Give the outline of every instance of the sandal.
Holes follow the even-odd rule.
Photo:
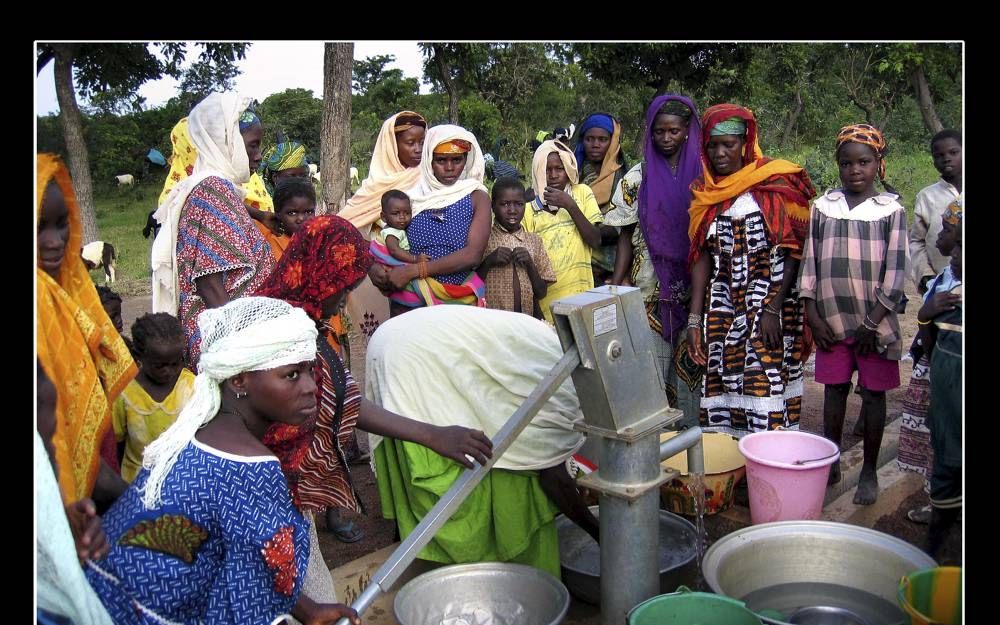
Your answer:
[[[920,524],[928,524],[931,516],[931,504],[925,505],[909,510],[906,516],[912,522]]]

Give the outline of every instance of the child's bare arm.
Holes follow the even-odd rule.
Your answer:
[[[635,224],[623,226],[617,243],[616,258],[614,272],[609,283],[616,285],[624,285],[627,279],[633,260],[633,256],[634,250],[632,244],[632,240]]]
[[[408,251],[401,248],[398,237],[388,234],[385,238],[385,243],[386,247],[389,251],[391,256],[396,259],[408,263],[416,263],[427,259],[426,255],[415,255]]]

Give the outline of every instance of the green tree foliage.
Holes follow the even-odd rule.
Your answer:
[[[258,111],[265,128],[264,150],[274,145],[279,131],[284,133],[289,140],[299,141],[307,147],[310,159],[317,163],[321,152],[320,126],[322,117],[323,101],[315,97],[310,89],[294,88],[268,96],[260,105]]]

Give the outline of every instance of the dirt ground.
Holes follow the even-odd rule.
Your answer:
[[[350,544],[342,543],[325,530],[325,519],[317,518],[320,546],[328,567],[334,568],[389,545],[397,540],[395,523],[382,518],[376,483],[370,467],[367,463],[351,466],[352,477],[366,512],[355,521],[364,534],[363,540]],[[926,539],[927,525],[916,525],[905,517],[909,509],[926,503],[926,495],[921,491],[904,501],[894,513],[884,516],[876,522],[874,529],[888,533],[922,548]],[[807,364],[801,423],[801,430],[822,434],[823,385],[814,382],[814,355]],[[887,413],[889,422],[900,417],[902,406],[901,402],[913,364],[907,360],[900,363],[901,386],[887,394]],[[962,565],[962,527],[956,527],[951,532],[939,560],[940,564]],[[860,441],[851,431],[860,410],[860,396],[851,393],[841,449],[846,450]],[[743,526],[719,515],[707,518],[706,527],[709,544]],[[914,293],[907,293],[911,299],[901,320],[904,337],[904,345],[908,347],[916,331],[916,317],[920,301]],[[129,328],[136,317],[149,311],[149,296],[125,297],[123,308],[125,327]],[[364,346],[359,337],[353,336],[351,370],[363,388],[364,368]],[[362,448],[368,448],[363,434],[360,441]],[[747,505],[738,495],[736,505]]]

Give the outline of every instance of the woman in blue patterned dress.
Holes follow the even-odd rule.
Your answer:
[[[445,303],[484,306],[485,285],[474,269],[481,263],[490,232],[492,209],[483,181],[485,162],[476,138],[464,128],[452,125],[439,125],[427,131],[420,165],[422,178],[407,193],[411,199],[413,219],[407,229],[411,254],[427,254],[431,261],[395,266],[389,271],[388,278],[394,292],[391,296],[392,314],[397,314],[410,308]]]
[[[273,423],[302,423],[317,413],[316,385],[312,373],[317,346],[317,327],[304,311],[272,298],[246,297],[203,312],[198,319],[203,347],[193,396],[174,424],[145,450],[144,466],[134,482],[104,517],[104,529],[113,547],[105,557],[87,563],[86,576],[117,625],[147,625],[169,623],[274,624],[289,614],[309,625],[332,623],[343,616],[360,625],[356,612],[341,604],[317,604],[301,593],[311,546],[306,521],[294,506],[279,461],[260,440]]]

